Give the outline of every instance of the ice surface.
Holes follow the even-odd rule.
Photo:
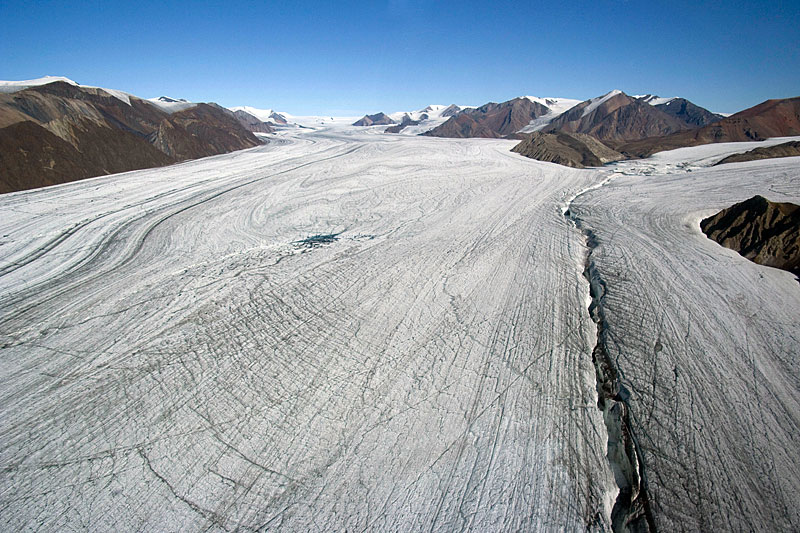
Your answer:
[[[788,272],[757,265],[707,238],[699,229],[699,220],[758,193],[778,202],[800,203],[800,158],[787,158],[703,168],[708,162],[761,143],[734,143],[675,150],[641,162],[627,162],[631,175],[616,175],[605,185],[578,196],[569,209],[594,233],[598,244],[590,257],[607,287],[604,308],[609,327],[607,350],[616,359],[623,385],[630,393],[633,427],[644,456],[653,511],[660,531],[796,531],[800,526],[800,447],[797,440],[800,433],[800,283]],[[632,171],[650,164],[661,171],[649,176]]]
[[[591,355],[594,327],[584,310],[583,241],[555,206],[599,179],[599,175],[536,162],[509,152],[515,141],[432,139],[329,130],[286,129],[267,146],[193,162],[0,196],[0,435],[0,486],[7,529],[200,530],[461,530],[602,529],[615,488],[604,458],[604,424],[597,408]],[[338,239],[312,248],[297,243],[305,238],[335,233]]]
[[[800,286],[790,274],[755,265],[702,236],[698,218],[758,192],[776,201],[799,201],[798,158],[702,168],[728,146],[672,152],[640,163],[665,169],[663,175],[623,175],[618,167],[579,171],[510,154],[515,141],[391,136],[349,127],[338,121],[280,130],[266,146],[206,159],[0,196],[0,485],[4,522],[9,530],[306,530],[411,531],[607,530],[616,490],[606,457],[607,428],[598,409],[592,355],[597,329],[589,317],[585,238],[563,214],[568,207],[594,230],[601,245],[590,255],[607,283],[606,310],[623,381],[627,386],[659,524],[669,530],[798,530],[800,381],[797,368]]]

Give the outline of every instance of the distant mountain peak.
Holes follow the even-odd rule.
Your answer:
[[[184,99],[177,99],[166,96],[161,96],[156,99],[155,100],[168,103],[188,103],[188,100]]]

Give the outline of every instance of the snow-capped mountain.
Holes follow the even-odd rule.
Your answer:
[[[516,135],[522,130],[532,131],[543,127],[579,101],[563,98],[543,98],[524,96],[500,103],[490,102],[479,107],[466,109],[454,115],[437,127],[424,133],[429,136],[462,138],[471,137],[498,138]]]
[[[639,98],[630,96],[619,90],[613,90],[603,95],[589,99],[575,106],[562,114],[541,130],[550,133],[554,132],[579,133],[591,135],[614,148],[614,143],[638,140],[648,137],[662,136],[697,127],[687,123],[680,114],[665,112],[662,107],[669,107],[676,99],[664,104],[652,105]]]
[[[30,80],[12,81],[0,81],[0,93],[13,93],[27,88],[45,85],[56,82],[63,82],[84,89],[90,89],[102,91],[130,105],[130,99],[133,95],[122,91],[93,86],[81,85],[74,81],[66,77],[60,76],[46,76],[39,78]]]
[[[147,101],[170,114],[182,110],[191,108],[197,105],[196,103],[190,102],[184,99],[177,99],[166,96],[162,96],[155,98],[147,99]]]
[[[711,112],[704,108],[700,107],[684,98],[676,97],[664,98],[648,94],[634,97],[653,106],[662,111],[681,120],[691,127],[702,127],[723,119],[725,115]]]
[[[255,117],[264,122],[270,122],[274,125],[287,125],[292,122],[288,119],[292,116],[287,113],[279,112],[272,109],[261,109],[249,106],[238,106],[229,108],[232,111],[243,111]]]
[[[400,133],[406,135],[417,135],[428,131],[439,126],[450,118],[466,109],[472,109],[472,106],[460,106],[455,104],[447,105],[433,104],[419,110],[409,111],[400,111],[387,114],[381,112],[365,116],[352,124],[356,126],[391,126],[384,131],[388,133]]]
[[[237,120],[233,113],[214,104],[193,103],[165,97],[146,100],[122,91],[81,85],[64,77],[46,77],[35,80],[0,82],[0,115],[3,119],[0,132],[0,192],[23,190],[106,174],[166,165],[177,162],[258,146],[261,142]]]
[[[666,104],[672,101],[677,99],[679,97],[670,97],[666,98],[655,95],[649,94],[644,95],[634,95],[633,97],[651,105],[656,106]]]
[[[552,121],[563,113],[582,102],[580,100],[565,98],[543,98],[531,96],[524,96],[529,100],[545,106],[550,110],[547,114],[532,120],[529,124],[520,130],[520,133],[527,133],[540,130],[547,126]]]

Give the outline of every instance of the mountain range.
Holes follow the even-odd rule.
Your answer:
[[[262,142],[243,126],[232,112],[215,104],[193,103],[166,98],[146,100],[118,91],[80,86],[70,80],[61,78],[54,80],[32,80],[29,85],[11,86],[5,84],[0,91],[0,193],[29,189],[102,175],[166,165],[182,161],[258,146]]]
[[[253,134],[270,134],[281,128],[312,127],[380,127],[380,133],[455,138],[501,138],[521,140],[513,151],[531,158],[579,168],[626,158],[644,157],[659,151],[714,142],[761,140],[770,137],[800,135],[800,97],[768,101],[728,117],[711,112],[681,97],[663,98],[651,94],[631,96],[617,90],[584,101],[562,98],[519,97],[500,103],[490,102],[481,106],[431,105],[416,111],[368,114],[352,123],[330,117],[296,117],[275,111],[244,106],[227,109],[212,103],[196,103],[166,96],[146,100],[122,91],[79,85],[66,77],[47,77],[36,80],[0,83],[0,193],[34,188],[117,172],[153,167],[257,146],[263,141]]]

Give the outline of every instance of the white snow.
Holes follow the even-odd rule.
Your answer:
[[[616,176],[608,184],[578,197],[570,207],[599,242],[591,257],[607,288],[603,308],[612,332],[606,345],[624,374],[623,384],[631,394],[631,421],[645,460],[650,491],[659,503],[654,514],[660,531],[701,531],[709,528],[722,531],[795,531],[800,525],[797,503],[800,498],[800,449],[797,445],[800,407],[800,285],[793,274],[754,263],[706,237],[699,228],[700,220],[759,193],[772,201],[800,203],[800,157],[702,167],[732,151],[744,151],[751,143],[726,143],[674,150],[640,162],[627,162],[632,175]],[[653,175],[635,172],[637,164],[658,166],[665,172]]]
[[[0,81],[0,93],[11,93],[19,91],[29,87],[39,86],[59,81],[65,82],[69,84],[84,88],[95,89],[101,90],[129,105],[131,95],[122,91],[93,86],[81,85],[68,78],[59,76],[44,76],[44,77],[31,80],[15,81]]]
[[[664,104],[668,104],[680,97],[659,97],[655,95],[637,95],[633,97],[653,106]]]
[[[630,396],[631,416],[645,462],[659,530],[798,530],[800,373],[798,367],[800,288],[792,275],[749,262],[699,233],[699,218],[754,194],[800,203],[800,157],[704,168],[734,147],[722,144],[679,150],[629,164],[627,176],[612,168],[577,170],[527,159],[509,151],[516,141],[392,136],[347,126],[343,118],[291,117],[306,128],[283,128],[266,146],[211,158],[0,196],[0,490],[5,495],[3,520],[9,530],[71,530],[83,523],[109,530],[333,530],[609,531],[615,486],[606,458],[607,432],[597,401],[592,353],[598,333],[588,314],[584,237],[562,214],[566,204],[599,241],[591,256],[607,286],[605,302],[610,347]],[[337,239],[314,247],[302,239],[330,233]],[[663,169],[660,175],[637,174],[635,165]]]
[[[617,95],[622,94],[622,91],[618,90],[613,90],[608,93],[600,97],[595,98],[589,100],[589,104],[583,111],[582,117],[586,116],[592,112],[605,102]]]
[[[543,98],[530,96],[526,96],[529,100],[539,103],[548,107],[551,111],[546,114],[531,121],[527,126],[520,130],[521,133],[528,133],[541,130],[556,118],[573,107],[581,103],[581,100],[562,98]]]
[[[173,113],[194,107],[198,104],[183,99],[177,99],[170,97],[162,96],[160,97],[152,98],[145,100],[147,102],[155,106],[168,113]]]
[[[246,112],[264,122],[271,122],[272,120],[269,116],[276,112],[271,109],[261,109],[249,106],[237,106],[229,108],[232,111],[238,111],[240,110]],[[282,115],[286,116],[283,112]]]
[[[608,529],[606,499],[615,487],[605,462],[604,424],[597,408],[591,353],[595,330],[584,308],[583,241],[554,206],[600,176],[531,161],[509,152],[515,141],[436,139],[372,134],[350,130],[289,128],[264,147],[182,164],[0,196],[0,417],[3,421],[0,488],[8,495],[2,518],[8,529],[68,529],[76,523],[100,524],[111,530],[279,529],[284,530],[544,530],[555,524],[569,530],[584,530],[587,516]],[[297,243],[308,236],[339,233],[337,241],[314,248]]]
[[[392,113],[388,115],[393,119],[400,123],[405,115],[409,116],[411,120],[420,121],[420,124],[408,126],[403,129],[399,134],[406,135],[418,135],[437,127],[447,121],[451,117],[444,117],[440,115],[451,106],[448,105],[432,104],[415,111],[401,111]],[[458,105],[460,110],[471,109],[476,106]],[[429,117],[426,119],[421,118],[425,115]],[[385,131],[386,126],[382,127]]]
[[[4,81],[0,80],[0,93],[12,93],[30,87],[43,85],[59,81],[78,86],[78,84],[69,78],[58,76],[46,76],[39,78],[30,80],[12,81]]]

